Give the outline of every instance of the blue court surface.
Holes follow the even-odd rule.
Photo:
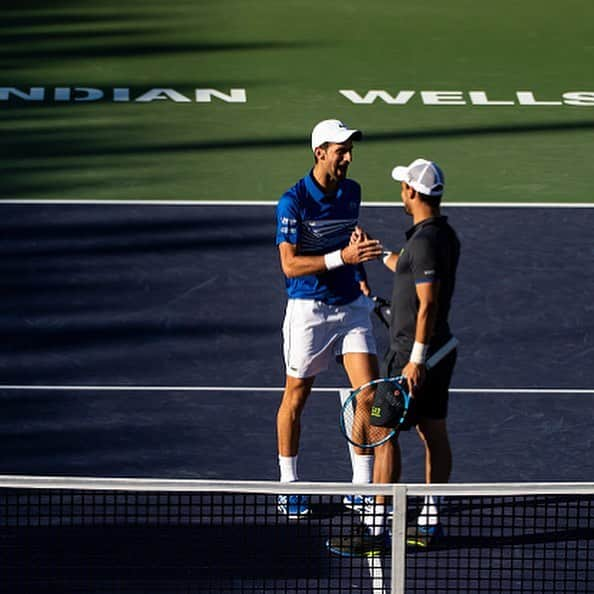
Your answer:
[[[0,474],[71,476],[277,480],[275,417],[284,379],[280,331],[286,299],[274,239],[274,205],[4,204],[0,206],[0,277],[2,299],[0,377]],[[521,208],[453,207],[443,209],[459,232],[463,248],[452,325],[461,345],[451,396],[450,425],[455,459],[452,482],[591,481],[594,372],[591,363],[593,348],[594,245],[590,242],[594,210],[587,208]],[[345,514],[340,498],[326,499],[304,525],[278,517],[275,496],[232,500],[208,495],[68,493],[4,492],[0,492],[0,557],[5,571],[4,584],[11,592],[228,592],[348,591],[383,594],[391,560],[344,559],[330,555],[324,544],[330,536],[361,522],[357,514]],[[546,501],[542,498],[485,500],[453,499],[441,515],[448,528],[444,546],[425,554],[406,554],[407,590],[472,592],[543,591],[587,592],[591,579],[592,496]],[[339,390],[346,385],[342,369],[335,367],[320,377],[305,412],[300,455],[300,478],[309,481],[351,481],[348,450],[338,428]],[[388,248],[397,250],[410,223],[400,206],[363,207],[361,223]],[[423,482],[423,455],[414,433],[401,435],[405,482]],[[371,285],[378,296],[390,297],[390,275],[378,262],[367,266]],[[387,347],[387,330],[375,321],[380,351]]]
[[[0,474],[24,474],[277,480],[275,417],[284,378],[280,334],[285,298],[274,238],[274,205],[140,204],[4,204],[0,206],[0,259],[2,291]],[[443,210],[458,231],[463,250],[451,324],[461,343],[451,396],[450,426],[455,458],[452,482],[533,481],[589,481],[594,475],[592,454],[594,318],[594,246],[592,242],[593,208],[448,207]],[[337,366],[319,378],[305,413],[300,460],[302,480],[349,481],[350,467],[346,446],[338,430],[338,391],[347,381]],[[388,248],[397,249],[410,222],[399,206],[370,206],[363,207],[361,223]],[[405,482],[423,482],[422,452],[414,434],[402,435]],[[389,298],[391,276],[378,262],[367,266],[373,291]],[[387,331],[377,323],[379,350],[387,348]]]

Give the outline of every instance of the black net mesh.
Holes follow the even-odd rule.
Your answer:
[[[379,546],[367,555],[353,549],[353,556],[340,556],[330,545],[361,537],[370,517],[380,518],[372,498],[365,501],[368,506],[354,510],[346,506],[341,495],[310,494],[307,515],[292,520],[278,510],[276,495],[252,493],[138,491],[43,488],[0,488],[0,581],[3,592],[190,592],[223,593],[305,592],[386,594],[399,588],[400,580],[391,581],[393,555],[404,552],[405,593],[594,593],[594,495],[449,496],[436,500],[413,496],[408,498],[407,547],[386,537],[386,549]]]

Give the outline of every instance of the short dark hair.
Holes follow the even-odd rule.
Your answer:
[[[421,193],[417,191],[417,193],[423,202],[427,203],[428,204],[433,207],[437,207],[440,206],[441,202],[442,195],[436,196],[432,196],[425,194]]]

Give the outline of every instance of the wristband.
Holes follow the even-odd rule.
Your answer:
[[[393,253],[393,252],[388,251],[384,251],[382,254],[382,260],[385,265],[387,261]]]
[[[334,251],[324,255],[324,259],[325,265],[327,270],[331,270],[340,267],[344,265],[344,262],[341,255],[341,249]]]
[[[415,341],[409,358],[410,362],[421,365],[425,364],[428,349],[428,345],[421,343]]]

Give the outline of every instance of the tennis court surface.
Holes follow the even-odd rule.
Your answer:
[[[592,478],[594,266],[591,156],[594,150],[594,4],[576,0],[502,0],[492,4],[460,0],[397,4],[389,0],[325,4],[315,1],[182,0],[169,4],[154,0],[5,0],[0,11],[0,335],[0,476],[0,521],[0,592],[245,592],[480,593],[593,592]],[[284,381],[280,330],[285,300],[274,237],[274,204],[282,192],[311,167],[308,135],[317,120],[336,117],[364,132],[349,172],[363,187],[362,224],[392,249],[399,248],[409,222],[402,212],[390,169],[422,156],[437,161],[446,173],[445,211],[461,236],[463,251],[452,324],[461,343],[449,414],[455,460],[452,481],[442,503],[446,537],[439,548],[417,552],[405,549],[403,534],[424,498],[422,453],[414,434],[402,435],[404,475],[396,490],[391,549],[375,559],[346,559],[329,554],[325,540],[355,528],[361,519],[341,504],[351,476],[348,451],[336,424],[344,373],[337,367],[319,378],[305,414],[300,466],[317,512],[297,524],[277,514],[275,415]],[[374,292],[389,298],[390,276],[376,263],[367,267]],[[376,324],[380,350],[386,348],[386,329]],[[14,485],[15,475],[35,477]]]
[[[272,235],[273,206],[38,204],[2,204],[2,262],[6,311],[0,396],[4,410],[2,422],[3,475],[49,475],[51,479],[13,487],[10,477],[0,482],[0,534],[5,580],[13,591],[180,592],[590,592],[592,585],[592,508],[590,439],[593,369],[584,363],[589,349],[592,279],[588,272],[593,253],[582,245],[594,212],[586,208],[449,208],[446,213],[460,230],[465,250],[456,298],[454,328],[463,345],[452,392],[451,427],[455,459],[452,491],[445,493],[442,506],[446,537],[438,548],[408,552],[397,535],[413,520],[423,499],[421,453],[413,435],[403,434],[404,478],[391,549],[375,559],[345,559],[329,553],[326,540],[355,529],[361,518],[341,504],[351,476],[348,452],[337,426],[339,396],[345,381],[338,367],[321,378],[304,419],[302,479],[333,484],[332,488],[309,484],[316,512],[301,522],[288,521],[276,511],[277,479],[273,421],[283,381],[279,334],[284,298]],[[399,206],[364,207],[362,221],[376,236],[397,242],[407,222]],[[370,281],[378,294],[389,295],[389,279],[379,267],[369,266]],[[457,493],[456,489],[475,482],[487,483],[476,491]],[[120,485],[97,477],[137,477]],[[379,343],[385,347],[385,330],[377,326]],[[565,374],[550,373],[552,360]],[[573,288],[580,277],[584,292]]]

